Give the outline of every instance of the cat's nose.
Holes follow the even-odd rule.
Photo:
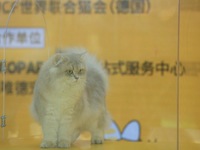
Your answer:
[[[75,75],[74,76],[74,77],[77,81],[79,78],[79,77]]]

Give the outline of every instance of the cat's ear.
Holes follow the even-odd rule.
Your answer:
[[[85,50],[84,52],[80,53],[79,56],[83,61],[87,53]]]
[[[53,62],[54,66],[57,66],[64,61],[64,60],[63,56],[59,53],[57,53],[54,58]]]

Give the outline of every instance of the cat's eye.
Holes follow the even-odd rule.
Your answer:
[[[66,73],[70,75],[74,72],[71,70],[66,70]]]
[[[84,69],[80,69],[79,72],[79,74],[84,73]]]

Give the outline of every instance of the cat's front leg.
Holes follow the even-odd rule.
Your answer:
[[[71,145],[73,141],[73,133],[74,129],[72,125],[71,124],[71,118],[69,117],[63,117],[61,121],[60,120],[58,135],[58,147],[63,148],[67,148],[71,147]]]
[[[44,135],[43,140],[40,146],[42,148],[52,148],[57,147],[57,138],[58,124],[55,118],[51,115],[48,115],[44,117],[42,124],[43,135],[43,137]]]
[[[80,133],[79,131],[74,131],[74,133],[71,133],[67,135],[66,133],[65,138],[62,138],[62,136],[59,137],[58,143],[58,147],[61,148],[67,148],[71,147],[71,144],[76,141],[77,138],[79,137]],[[66,138],[67,137],[69,138]]]

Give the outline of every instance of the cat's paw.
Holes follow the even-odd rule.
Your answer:
[[[50,141],[46,140],[43,140],[40,146],[42,148],[53,148],[57,147],[57,142],[56,141],[52,141],[48,140]]]
[[[91,143],[94,144],[103,144],[104,140],[103,138],[92,138]]]
[[[61,148],[67,148],[71,147],[71,144],[66,140],[59,140],[58,143],[58,147]]]

